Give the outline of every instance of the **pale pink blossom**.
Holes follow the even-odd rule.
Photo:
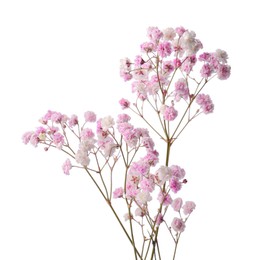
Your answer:
[[[175,68],[173,62],[171,61],[164,61],[163,64],[163,70],[165,74],[169,74],[174,71]]]
[[[192,201],[186,201],[182,208],[183,209],[183,213],[186,215],[191,214],[195,208],[196,206],[196,204]]]
[[[113,198],[122,198],[123,196],[123,189],[121,186],[120,188],[116,188],[114,192],[113,193]]]
[[[174,211],[175,211],[179,212],[182,206],[183,202],[182,198],[178,198],[180,197],[176,198],[175,198],[172,203],[171,206],[173,207]]]
[[[69,127],[73,127],[78,124],[78,119],[77,115],[72,115],[68,122]]]
[[[179,166],[175,165],[171,165],[173,166],[170,166],[170,168],[172,176],[173,176],[178,179],[180,180],[184,178],[186,173],[185,174],[185,170]]]
[[[169,182],[170,189],[175,193],[176,193],[181,189],[182,185],[182,183],[177,179],[179,178],[173,177],[172,177]]]
[[[175,217],[172,222],[171,225],[172,228],[177,232],[183,232],[185,229],[185,224],[183,220],[179,218]]]
[[[163,30],[163,39],[166,41],[171,41],[175,38],[176,34],[176,31],[172,28],[167,28]]]
[[[79,149],[76,154],[75,157],[76,162],[82,165],[82,166],[86,166],[85,167],[89,165],[90,161],[89,156],[88,158],[87,152],[83,149]]]
[[[147,191],[139,191],[137,195],[136,196],[136,201],[137,201],[139,205],[143,205],[152,200],[152,198],[149,192]]]
[[[210,62],[211,56],[211,54],[207,52],[203,52],[205,53],[200,54],[198,60],[201,61]]]
[[[171,194],[166,194],[161,191],[159,192],[161,193],[159,193],[157,198],[159,201],[161,203],[165,206],[167,206],[171,204],[173,200],[172,199],[170,195]]]
[[[203,65],[200,71],[201,76],[204,78],[209,78],[211,75],[213,71],[213,69],[211,65],[207,63]]]
[[[195,55],[191,55],[190,57],[189,55],[183,63],[182,62],[181,69],[188,74],[192,71],[193,68],[197,61],[197,59]]]
[[[131,69],[131,64],[132,64],[129,58],[126,57],[126,58],[121,59],[120,62],[120,69],[126,71],[130,71]]]
[[[181,60],[177,58],[176,57],[173,61],[173,64],[175,69],[180,67],[182,64]]]
[[[86,111],[84,114],[85,121],[88,122],[95,122],[96,120],[96,114],[94,112],[90,111]]]
[[[72,165],[69,159],[68,159],[63,163],[62,168],[64,172],[64,174],[69,175],[70,173],[71,168],[72,170]]]
[[[63,115],[61,113],[57,112],[52,112],[50,120],[53,122],[57,123],[61,123],[62,121]]]
[[[180,101],[181,97],[182,98],[186,100],[187,100],[189,96],[189,89],[187,85],[187,83],[185,79],[182,78],[178,80],[175,84],[175,90],[174,94],[175,98],[176,101]]]
[[[52,139],[53,137],[53,142],[59,150],[60,149],[61,149],[64,143],[64,136],[58,132],[57,132],[53,134]]]
[[[22,140],[24,144],[28,144],[30,142],[31,136],[35,133],[32,131],[27,131],[29,132],[25,132],[22,137]]]
[[[93,129],[85,128],[83,129],[82,130],[80,136],[82,141],[85,141],[86,140],[94,137],[94,134],[92,130]]]
[[[155,186],[155,184],[152,178],[148,178],[144,177],[140,182],[140,188],[145,191],[152,192],[154,190]]]
[[[177,117],[178,113],[178,111],[173,108],[175,107],[171,106],[166,106],[164,110],[164,112],[163,116],[164,120],[171,121],[172,121]]]
[[[228,56],[227,52],[223,51],[225,50],[217,49],[215,53],[215,57],[216,57],[218,61],[224,64],[227,63]]]
[[[106,131],[110,128],[115,124],[114,119],[110,116],[108,116],[101,119],[101,126],[104,131]]]
[[[37,146],[40,141],[40,140],[37,134],[33,133],[30,138],[30,142],[34,147],[38,147]]]
[[[127,114],[119,114],[117,120],[117,124],[126,123],[130,121],[131,117]]]
[[[125,80],[123,81],[128,81],[132,79],[133,78],[132,74],[129,73],[131,72],[122,71],[121,69],[120,74],[120,76]]]
[[[149,27],[147,30],[147,35],[152,42],[157,42],[162,38],[163,34],[157,27]]]
[[[142,43],[140,46],[142,52],[144,52],[148,53],[153,51],[154,49],[155,51],[155,47],[154,43],[150,42],[144,42],[146,43]]]
[[[177,27],[175,30],[175,32],[179,35],[177,36],[182,36],[183,34],[186,30],[184,27],[180,26],[181,27]]]
[[[122,98],[119,102],[120,104],[122,109],[125,109],[130,107],[130,102],[126,99]]]
[[[156,174],[160,182],[160,184],[164,184],[165,182],[171,178],[172,174],[171,169],[169,167],[165,166],[161,166],[157,171]]]
[[[214,105],[209,95],[202,94],[198,94],[197,98],[196,99],[196,103],[200,105],[201,108],[205,114],[212,113],[214,109]]]
[[[221,64],[218,66],[217,75],[218,79],[223,80],[225,80],[229,78],[230,76],[231,67],[229,65],[225,65]]]
[[[159,55],[160,56],[164,58],[165,57],[169,56],[172,52],[172,46],[170,42],[161,42],[163,43],[159,43],[157,50],[157,51]]]

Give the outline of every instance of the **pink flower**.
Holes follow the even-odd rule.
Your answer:
[[[183,71],[187,73],[188,75],[192,70],[193,68],[196,63],[197,59],[195,55],[190,55],[192,56],[188,56],[186,60],[183,62],[181,67]]]
[[[163,62],[163,69],[164,73],[169,74],[174,71],[174,67],[175,69],[173,62],[171,61],[167,61]]]
[[[158,54],[162,57],[164,58],[165,57],[169,56],[172,52],[172,47],[170,42],[163,42],[159,44],[157,50]]]
[[[140,188],[145,191],[152,192],[154,190],[155,186],[154,181],[153,183],[153,179],[144,177],[140,182]]]
[[[179,212],[182,206],[183,202],[182,198],[178,198],[174,199],[171,205],[173,207],[174,211],[175,211]]]
[[[60,148],[61,150],[63,143],[64,145],[64,136],[58,132],[54,133],[52,137],[53,137],[53,142],[59,150]]]
[[[179,179],[179,180],[184,178],[186,173],[185,174],[185,170],[181,168],[182,167],[175,165],[173,165],[170,167],[172,175],[178,179]]]
[[[211,75],[213,71],[212,67],[207,63],[203,65],[200,71],[201,76],[204,78],[209,78]]]
[[[84,113],[84,117],[86,122],[95,122],[96,120],[96,114],[95,113],[91,111],[88,111]]]
[[[72,167],[71,163],[69,159],[67,159],[62,166],[62,168],[65,174],[68,175],[70,174],[70,169],[71,171]]]
[[[132,79],[133,76],[129,73],[131,72],[126,72],[121,70],[120,72],[120,76],[125,80],[123,81],[128,81]]]
[[[203,52],[205,53],[200,54],[198,59],[200,60],[198,61],[202,61],[209,62],[211,57],[211,54],[207,52]]]
[[[30,142],[34,147],[38,147],[37,146],[40,141],[40,140],[37,134],[34,133],[31,135]]]
[[[217,71],[217,75],[218,79],[223,80],[224,80],[228,79],[230,75],[231,67],[228,65],[226,65],[220,64]]]
[[[92,130],[88,128],[84,128],[81,132],[80,137],[81,135],[81,140],[84,141],[86,140],[94,137],[94,134]]]
[[[186,201],[182,208],[185,215],[191,214],[195,208],[196,206],[196,204],[192,201]]]
[[[140,47],[142,52],[147,52],[145,53],[150,52],[151,52],[155,49],[155,45],[151,42],[144,42],[146,43],[142,43]]]
[[[115,190],[113,193],[113,198],[122,198],[123,196],[123,188],[121,187],[116,189]]]
[[[175,32],[179,35],[177,36],[182,36],[183,34],[186,30],[184,27],[180,26],[181,27],[177,27],[175,30]]]
[[[198,94],[197,98],[196,99],[196,103],[200,105],[201,108],[205,114],[212,113],[214,109],[214,105],[209,95],[202,94]]]
[[[131,117],[129,115],[125,114],[120,114],[118,115],[117,124],[126,123],[130,121]]]
[[[172,199],[170,195],[168,194],[166,194],[161,191],[160,192],[158,196],[158,198],[159,202],[166,206],[170,205],[172,203]]]
[[[51,118],[51,121],[57,123],[61,123],[63,118],[63,115],[61,113],[57,112],[52,112],[51,116],[50,120]]]
[[[225,63],[227,63],[228,55],[224,50],[218,49],[217,49],[215,53],[215,57],[216,57],[218,61],[224,64]]]
[[[158,42],[161,38],[163,35],[163,33],[156,27],[149,27],[147,30],[147,34],[149,38],[152,42]]]
[[[173,61],[173,64],[175,69],[180,67],[182,64],[181,60],[177,58],[176,57]]]
[[[101,119],[101,126],[104,131],[106,131],[110,128],[115,124],[114,119],[110,116],[108,116]]]
[[[29,132],[25,132],[22,137],[22,140],[24,144],[28,144],[29,143],[31,138],[34,133],[35,132],[31,131]]]
[[[179,218],[175,217],[172,222],[171,225],[172,228],[177,232],[183,232],[185,229],[185,224],[183,220]]]
[[[78,117],[76,115],[72,115],[68,122],[69,127],[72,127],[78,124]]]
[[[123,110],[124,109],[131,107],[130,106],[130,102],[126,99],[122,98],[119,102]]]
[[[180,101],[181,98],[185,99],[186,100],[187,100],[189,95],[189,91],[186,80],[182,78],[178,80],[175,84],[175,90],[174,94],[175,98],[176,101]]]
[[[177,117],[178,113],[178,111],[173,108],[175,107],[171,106],[166,106],[164,110],[164,112],[163,116],[164,120],[171,121],[172,121]]]
[[[170,188],[174,193],[176,193],[181,189],[182,185],[182,184],[176,177],[172,177],[169,182]]]

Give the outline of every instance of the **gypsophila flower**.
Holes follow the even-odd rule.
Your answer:
[[[72,167],[71,163],[69,159],[67,159],[62,166],[62,168],[65,174],[68,175],[70,174],[70,169],[71,171]]]
[[[185,224],[183,220],[179,218],[175,217],[172,222],[171,225],[172,228],[177,232],[183,232],[185,229]]]
[[[183,209],[183,213],[186,215],[191,214],[195,208],[196,206],[196,204],[192,201],[186,201],[182,208]]]
[[[119,198],[123,197],[123,188],[121,187],[116,189],[115,190],[113,193],[113,198]]]
[[[178,198],[180,197],[176,198],[175,198],[172,203],[171,206],[173,207],[174,211],[175,211],[179,212],[183,204],[183,202],[182,198]]]
[[[200,50],[204,47],[193,31],[180,26],[175,28],[169,27],[163,30],[156,27],[149,27],[147,31],[148,38],[140,44],[140,53],[135,54],[133,59],[126,57],[120,60],[119,73],[124,81],[129,81],[130,90],[135,97],[121,98],[119,102],[121,109],[125,109],[126,113],[121,113],[116,117],[111,115],[98,117],[91,111],[87,111],[80,117],[74,114],[70,117],[58,111],[49,110],[39,119],[40,125],[33,131],[25,132],[22,137],[23,143],[30,144],[35,147],[43,146],[45,152],[54,149],[64,152],[71,159],[66,159],[62,165],[63,174],[70,175],[72,168],[83,171],[93,183],[122,228],[133,250],[135,259],[165,259],[165,250],[161,250],[161,240],[168,244],[165,235],[171,239],[173,244],[169,246],[175,260],[178,242],[181,235],[184,231],[191,213],[195,210],[196,204],[192,201],[185,201],[176,195],[180,190],[186,187],[185,170],[179,166],[172,163],[178,159],[172,151],[186,128],[199,116],[213,112],[214,105],[209,95],[204,94],[206,86],[216,78],[222,80],[229,79],[231,72],[231,68],[228,64],[228,54],[220,48],[213,52]],[[120,217],[122,210],[120,206],[124,206],[125,215]],[[132,122],[133,116],[138,118],[139,122]],[[106,59],[106,65],[110,67],[110,61]],[[161,232],[164,228],[169,232]],[[91,208],[89,212],[96,212]],[[190,169],[189,176],[193,174]],[[129,222],[124,224],[124,220]],[[126,258],[131,259],[131,255]]]
[[[104,131],[106,131],[110,128],[115,124],[114,120],[111,116],[107,116],[107,117],[102,118],[101,122],[101,126]]]
[[[96,122],[96,114],[95,113],[91,111],[88,111],[84,113],[85,121],[88,122]]]

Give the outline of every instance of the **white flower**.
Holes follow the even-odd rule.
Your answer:
[[[164,184],[165,182],[171,178],[172,174],[171,169],[169,167],[165,166],[161,166],[158,170],[157,172],[159,180],[160,180],[160,185]]]
[[[180,45],[186,52],[187,56],[189,56],[195,54],[199,49],[203,47],[200,41],[196,39],[195,40],[196,35],[194,31],[185,31],[180,39]]]
[[[107,117],[102,118],[101,123],[101,125],[104,131],[106,131],[115,124],[114,120],[111,116],[107,116]]]
[[[152,198],[149,192],[147,191],[142,191],[140,192],[136,195],[136,199],[138,203],[142,204],[146,204],[147,202],[152,200]]]
[[[165,28],[167,29],[163,30],[163,36],[164,40],[168,41],[168,40],[172,41],[176,35],[175,30],[172,28]]]
[[[215,56],[219,62],[223,63],[227,63],[228,55],[226,52],[220,49],[217,49],[215,53]]]
[[[88,166],[90,162],[90,160],[87,154],[87,152],[81,149],[79,149],[76,154],[75,157],[76,162],[84,166]]]

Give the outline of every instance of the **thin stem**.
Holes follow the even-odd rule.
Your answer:
[[[133,243],[132,239],[131,238],[125,228],[117,214],[112,205],[108,200],[103,192],[95,180],[86,167],[84,167],[84,168],[95,185],[99,191],[100,193],[107,203],[115,216],[117,220],[124,232],[130,242],[134,248],[135,252],[139,257],[141,260],[142,258],[138,251]]]

